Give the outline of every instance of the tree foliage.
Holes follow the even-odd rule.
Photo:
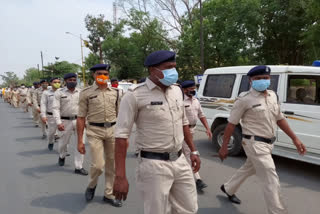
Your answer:
[[[3,76],[2,74],[0,75],[3,81],[3,82],[2,86],[7,87],[11,87],[18,86],[19,84],[19,79],[17,75],[13,72],[9,71],[10,72],[5,72],[5,73]]]
[[[43,73],[43,77],[41,78],[49,79],[52,77],[58,77],[63,78],[64,74],[71,73],[75,73],[80,74],[78,78],[82,78],[81,68],[78,64],[70,63],[66,61],[62,61],[60,62],[56,62],[47,66],[44,66]]]

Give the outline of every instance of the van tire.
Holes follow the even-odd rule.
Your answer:
[[[236,156],[242,154],[243,150],[242,145],[242,133],[240,128],[236,126],[232,136],[233,143],[232,144],[231,139],[228,146],[228,154],[231,156]],[[221,147],[222,143],[223,135],[225,129],[227,125],[226,123],[224,124],[219,125],[213,130],[213,134],[212,141],[214,145],[217,149],[219,151]]]

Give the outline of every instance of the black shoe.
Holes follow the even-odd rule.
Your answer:
[[[201,179],[197,179],[196,183],[196,187],[198,192],[202,192],[203,189],[207,187],[207,183],[206,185]]]
[[[115,207],[122,207],[122,202],[120,200],[114,199],[109,199],[105,197],[103,197],[103,201],[110,204]]]
[[[52,143],[48,144],[48,148],[50,151],[53,150],[54,144],[50,144]]]
[[[87,187],[89,188],[86,189],[85,196],[87,202],[88,202],[92,200],[94,198],[95,192],[96,187],[92,188]]]
[[[39,127],[40,126],[36,124],[35,127]]]
[[[59,161],[58,162],[59,166],[64,166],[65,162],[65,158],[60,158],[59,156]]]
[[[84,176],[88,175],[88,172],[83,168],[79,169],[75,169],[75,174],[84,175]]]
[[[228,197],[231,202],[237,204],[241,204],[241,200],[234,194],[231,196],[227,193],[224,187],[224,185],[222,185],[220,189],[221,189],[221,191],[225,193]]]
[[[66,156],[70,156],[69,152],[68,154],[67,152]]]

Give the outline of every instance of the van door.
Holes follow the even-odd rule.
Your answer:
[[[285,115],[290,126],[295,133],[299,138],[306,146],[308,151],[315,153],[320,153],[320,75],[314,74],[287,74],[287,91],[285,96],[285,100],[282,104],[281,108]],[[282,130],[278,129],[278,145],[290,148],[296,148],[292,143],[292,141]]]

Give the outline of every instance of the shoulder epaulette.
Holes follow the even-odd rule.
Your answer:
[[[244,91],[246,92],[241,92],[238,97],[238,98],[242,98],[250,94],[250,91]]]
[[[134,91],[138,88],[146,84],[146,82],[142,82],[144,83],[141,83],[130,86],[128,90],[130,91]]]
[[[92,85],[90,86],[89,86],[81,90],[81,91],[85,91],[93,87],[93,85]]]

